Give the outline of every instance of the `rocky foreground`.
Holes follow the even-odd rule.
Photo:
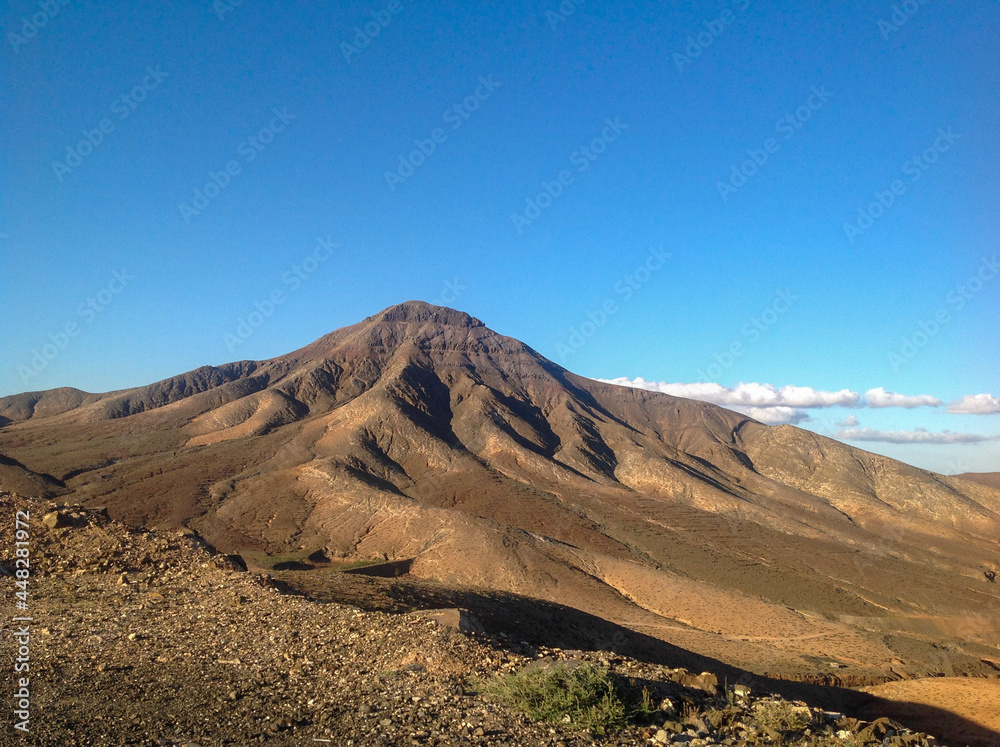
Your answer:
[[[15,573],[16,511],[27,511],[31,569],[26,610],[16,610],[16,576],[4,578],[2,657],[13,663],[24,640],[14,616],[31,616],[28,736],[13,728],[24,721],[7,709],[0,732],[0,744],[69,745],[508,745],[748,745],[789,744],[841,746],[941,744],[883,718],[869,724],[755,691],[741,684],[720,687],[714,676],[639,662],[608,653],[544,649],[477,631],[477,622],[457,610],[391,615],[331,603],[321,604],[283,592],[269,577],[244,571],[238,560],[215,554],[194,532],[139,531],[111,521],[104,512],[0,493],[0,555],[5,575]],[[585,660],[609,669],[629,707],[629,723],[602,736],[579,728],[570,720],[536,722],[484,694],[497,676],[526,668],[553,668],[562,660],[572,667]],[[8,664],[7,695],[18,688]]]

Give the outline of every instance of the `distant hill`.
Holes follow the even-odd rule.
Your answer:
[[[1000,472],[993,472],[991,473],[964,473],[955,476],[962,479],[968,480],[1000,490]]]

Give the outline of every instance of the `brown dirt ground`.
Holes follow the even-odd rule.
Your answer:
[[[954,744],[967,744],[972,747],[989,745],[995,747],[1000,737],[983,738],[969,732],[963,727],[962,722],[972,722],[996,734],[1000,734],[1000,682],[993,680],[958,678],[927,678],[894,682],[866,689],[870,693],[892,702],[895,717],[905,717],[910,725],[919,727],[921,706],[930,705],[955,715],[954,724],[948,724],[945,728]]]

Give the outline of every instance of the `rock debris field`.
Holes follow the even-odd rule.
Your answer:
[[[28,737],[14,730],[11,712],[5,714],[0,744],[71,745],[411,745],[649,745],[654,744],[729,745],[790,744],[844,746],[941,744],[884,719],[866,723],[744,688],[719,688],[714,676],[633,661],[610,653],[543,649],[473,630],[475,623],[456,611],[395,615],[362,611],[345,605],[314,602],[285,592],[268,576],[246,572],[229,557],[216,554],[192,531],[147,531],[130,528],[109,519],[104,511],[1,493],[0,550],[5,575],[15,568],[15,511],[29,511],[31,573],[29,584],[31,706]],[[485,682],[525,667],[551,668],[564,659],[571,668],[586,660],[608,669],[629,704],[645,690],[645,709],[631,712],[627,724],[602,735],[583,730],[566,717],[553,723],[535,721],[485,694]],[[8,663],[18,654],[10,621],[16,615],[14,577],[4,578],[2,650]],[[788,723],[762,717],[777,710],[795,717]],[[8,693],[16,691],[12,667],[6,664]]]

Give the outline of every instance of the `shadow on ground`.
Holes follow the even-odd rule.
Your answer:
[[[471,611],[494,637],[502,633],[512,646],[523,640],[531,645],[568,650],[604,650],[645,662],[716,674],[720,683],[745,685],[865,720],[887,716],[916,731],[928,732],[954,747],[994,747],[1000,743],[999,734],[939,707],[890,701],[842,686],[835,674],[822,675],[823,684],[804,683],[758,675],[693,652],[564,605],[505,592],[483,589],[458,589],[411,578],[376,578],[357,573],[314,572],[292,572],[274,573],[276,578],[297,592],[321,602],[338,602],[371,611],[402,613],[426,609],[459,607]]]

